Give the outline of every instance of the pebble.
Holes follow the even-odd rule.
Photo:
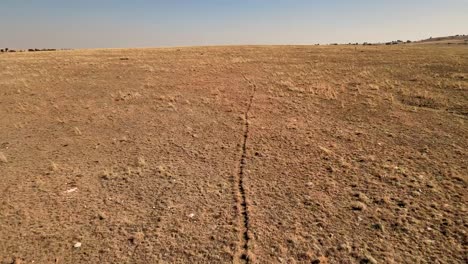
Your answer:
[[[102,220],[106,219],[106,215],[102,212],[100,212],[98,213],[98,217],[101,221]]]
[[[397,205],[402,208],[406,207],[407,203],[405,201],[401,200],[397,202]]]
[[[364,203],[368,203],[370,200],[364,193],[358,192],[360,193],[356,193],[355,195],[360,201]]]
[[[79,188],[75,187],[73,188],[72,188],[68,190],[64,191],[64,193],[72,193],[78,190],[78,189]]]
[[[374,259],[371,255],[366,255],[360,262],[360,263],[364,263],[377,264],[378,263],[375,258]]]
[[[380,223],[376,223],[372,225],[372,228],[376,229],[374,230],[384,231],[384,226]]]
[[[360,202],[354,202],[351,204],[351,208],[354,210],[356,210],[361,211],[366,209],[366,205],[364,203]]]
[[[74,245],[74,248],[79,248],[83,245],[79,242],[76,242]]]
[[[129,239],[132,243],[136,245],[141,243],[144,239],[145,238],[145,234],[142,232],[136,232],[136,233],[132,235]]]
[[[351,251],[351,247],[348,243],[344,242],[346,243],[343,243],[338,246],[338,250],[347,252],[348,253],[352,252]]]

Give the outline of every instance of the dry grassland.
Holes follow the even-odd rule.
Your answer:
[[[468,49],[461,45],[399,45],[395,46],[267,46],[86,50],[28,53],[0,54],[0,263],[191,263],[463,263],[467,261],[468,89]]]

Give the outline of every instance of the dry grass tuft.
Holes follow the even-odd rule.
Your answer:
[[[402,103],[410,106],[437,109],[446,108],[448,104],[447,100],[443,97],[427,91],[419,92],[421,91],[409,92],[407,91],[400,94],[399,98]]]
[[[0,153],[0,163],[7,163],[8,161],[5,155],[5,153],[4,155],[1,151]]]
[[[146,162],[145,158],[140,156],[140,157],[137,158],[137,162],[136,162],[138,167],[145,167],[147,166],[147,162]]]
[[[50,171],[54,171],[54,172],[59,170],[59,169],[58,165],[54,162],[51,162],[49,167]]]
[[[83,134],[82,133],[81,131],[78,127],[74,127],[73,131],[74,130],[75,135],[79,136]]]

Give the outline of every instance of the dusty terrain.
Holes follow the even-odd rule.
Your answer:
[[[412,46],[302,46],[87,50],[0,54],[0,263],[360,263],[467,263],[468,90],[468,47],[460,45]]]

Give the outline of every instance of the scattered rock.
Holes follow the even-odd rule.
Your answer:
[[[374,259],[371,255],[367,255],[361,259],[360,264],[368,264],[366,263],[372,264],[376,264],[378,263],[375,258]]]
[[[307,186],[311,187],[312,185],[313,187],[313,183],[311,182],[307,182],[306,185]]]
[[[161,165],[157,167],[157,169],[159,173],[163,173],[166,172],[166,169],[162,166]]]
[[[321,256],[317,258],[311,261],[313,262],[310,263],[315,264],[328,264],[329,262],[328,263],[328,258],[324,256]]]
[[[424,243],[429,244],[433,244],[436,242],[433,240],[425,239],[427,240],[423,240]]]
[[[103,212],[99,212],[98,214],[98,218],[101,220],[103,220],[107,218],[107,217]]]
[[[379,86],[375,84],[369,84],[369,88],[372,90],[379,90]]]
[[[360,200],[358,201],[360,201],[367,204],[368,202],[369,204],[370,199],[363,193],[359,192],[354,195]]]
[[[383,231],[384,231],[384,226],[380,223],[376,223],[372,225],[372,228],[376,230]]]
[[[78,189],[79,188],[76,187],[72,188],[63,192],[66,194],[76,192]]]
[[[348,243],[344,242],[346,243],[343,243],[338,246],[338,250],[347,252],[348,253],[352,252],[351,251],[351,247]]]
[[[400,201],[397,202],[397,205],[402,208],[406,207],[406,205],[407,205],[405,201],[400,200]]]
[[[453,179],[457,181],[462,184],[466,184],[466,180],[461,176],[460,175],[456,175],[452,177],[454,178]]]
[[[351,205],[351,207],[353,210],[362,211],[366,209],[366,205],[364,203],[360,202],[356,202],[358,201],[354,202]]]
[[[82,245],[82,243],[78,242],[76,242],[73,247],[76,248],[80,248]]]
[[[192,213],[188,215],[189,218],[193,218],[195,215],[196,214]]]
[[[129,241],[133,244],[139,244],[143,241],[145,236],[143,232],[136,232],[136,233],[132,235],[129,239]]]
[[[112,176],[113,173],[111,169],[105,169],[101,174],[101,176],[100,174],[101,179],[105,180],[109,180],[113,177]]]

